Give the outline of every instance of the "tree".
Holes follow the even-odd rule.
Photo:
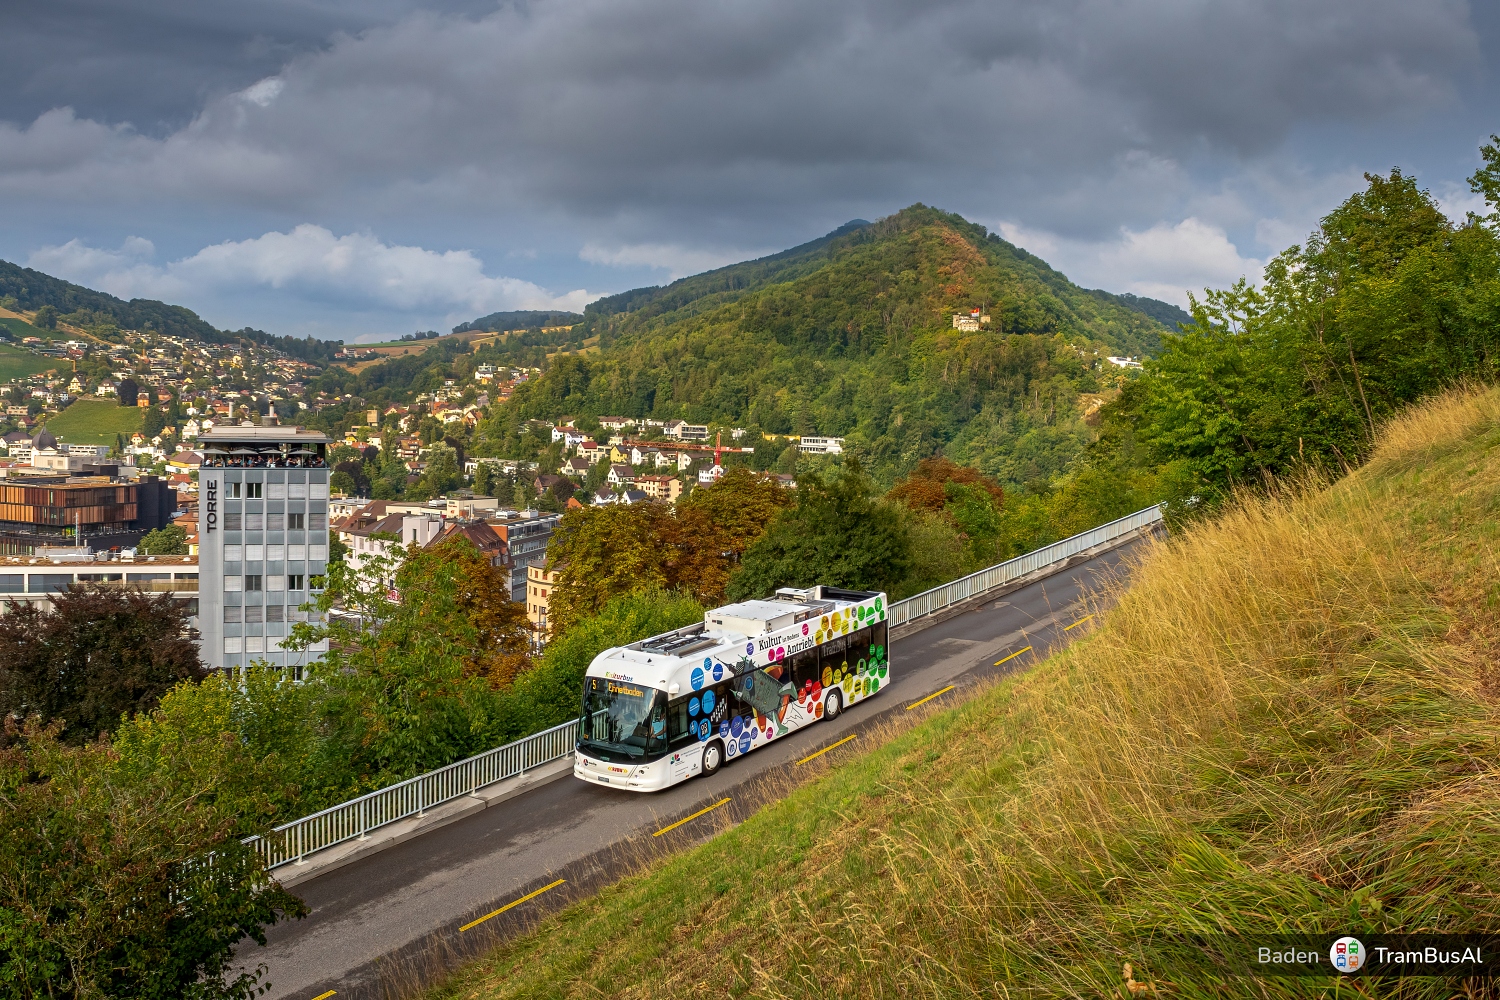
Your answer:
[[[911,565],[911,538],[899,513],[874,497],[872,485],[854,456],[845,456],[842,468],[827,478],[811,471],[800,474],[794,505],[779,512],[764,534],[745,551],[740,570],[729,580],[728,596],[735,600],[768,595],[779,587],[822,584],[856,589],[892,591],[904,579]]]
[[[575,622],[599,611],[614,596],[655,589],[674,590],[705,604],[722,600],[730,577],[747,548],[759,537],[776,514],[791,501],[778,482],[761,478],[742,468],[729,470],[717,484],[695,490],[674,508],[657,502],[568,510],[549,544],[549,565],[558,569],[560,576],[549,600],[549,622],[556,635],[566,631]]]
[[[145,555],[188,555],[187,534],[184,528],[175,524],[170,524],[146,534],[137,544],[137,553]]]
[[[679,500],[673,542],[677,551],[672,574],[672,585],[708,606],[723,600],[730,577],[737,570],[746,550],[762,536],[775,516],[792,501],[792,495],[776,480],[759,477],[743,467],[729,469],[716,484],[696,489]]]
[[[52,305],[43,305],[35,313],[31,324],[41,329],[56,330],[58,313]]]
[[[241,843],[242,821],[235,813],[238,796],[221,794],[229,784],[247,788],[259,776],[256,763],[235,740],[183,741],[162,745],[160,758],[136,768],[104,740],[73,747],[58,740],[60,725],[44,726],[35,717],[21,727],[8,717],[0,757],[0,828],[0,978],[8,995],[23,998],[193,998],[224,1000],[253,995],[259,974],[230,975],[236,943],[248,937],[265,944],[264,928],[286,917],[305,915],[306,907],[268,875],[251,849]]]
[[[122,714],[147,710],[175,683],[205,677],[186,606],[166,594],[148,595],[138,590],[87,584],[53,595],[50,608],[11,601],[0,622],[0,709],[26,716],[38,713],[45,721],[64,720],[69,738],[84,740],[118,726]]]
[[[489,462],[480,461],[476,468],[473,483],[473,487],[476,494],[482,496],[492,496],[494,488],[494,474]]]
[[[509,569],[497,567],[468,539],[456,534],[407,558],[396,574],[397,590],[412,607],[414,615],[450,635],[465,637],[469,644],[460,650],[465,673],[484,677],[493,688],[507,688],[517,675],[529,667],[530,627],[524,604],[512,601]],[[451,604],[445,596],[450,578],[452,590]],[[443,615],[454,615],[454,621],[445,621]]]
[[[165,416],[157,406],[151,405],[143,409],[143,420],[142,433],[148,440],[161,433],[166,425]]]
[[[427,453],[427,466],[424,472],[422,485],[429,496],[440,496],[458,487],[462,480],[456,452],[452,447],[440,442],[430,446]]]
[[[330,489],[335,494],[349,496],[357,494],[357,486],[354,479],[347,471],[335,470],[330,477]]]
[[[138,405],[139,386],[132,378],[125,378],[120,381],[117,387],[117,398],[120,406],[134,407]]]

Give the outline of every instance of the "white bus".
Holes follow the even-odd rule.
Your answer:
[[[698,774],[714,774],[724,763],[824,718],[834,718],[846,707],[876,693],[889,684],[887,595],[819,586],[806,589],[783,588],[769,599],[748,601],[708,611],[704,622],[600,653],[586,670],[574,774],[579,779],[634,791],[656,791]]]

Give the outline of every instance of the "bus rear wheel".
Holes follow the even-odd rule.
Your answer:
[[[719,770],[725,760],[723,744],[716,739],[709,742],[705,747],[702,762],[702,776],[710,776]]]
[[[827,697],[824,704],[824,714],[823,718],[826,720],[832,720],[840,714],[842,709],[842,696],[841,691],[837,688],[833,688]]]

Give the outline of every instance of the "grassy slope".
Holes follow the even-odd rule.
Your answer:
[[[127,439],[142,427],[142,411],[135,407],[122,407],[113,399],[84,399],[77,400],[47,422],[48,430],[67,443],[113,445],[117,434],[123,434]]]
[[[1496,547],[1500,537],[1500,392],[1445,397],[1392,426],[1373,463],[1332,489],[1280,506],[1254,506],[1157,548],[1094,635],[1053,659],[806,785],[736,828],[556,915],[435,991],[438,997],[928,996],[1125,994],[1122,962],[1175,995],[1321,995],[1323,979],[1226,980],[1198,953],[1172,946],[1172,934],[1500,928],[1500,677],[1492,666],[1500,639]],[[1435,980],[1405,980],[1400,995],[1449,996],[1451,989]]]
[[[61,364],[57,359],[47,358],[8,344],[0,344],[0,383],[58,368]]]

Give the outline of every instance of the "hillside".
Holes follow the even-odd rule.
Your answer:
[[[1500,640],[1493,571],[1500,534],[1500,391],[1453,392],[1388,423],[1369,463],[1334,486],[1282,502],[1254,502],[1152,549],[1091,636],[1038,666],[839,764],[740,825],[554,915],[429,993],[429,1000],[565,997],[927,997],[1012,996],[1330,996],[1328,979],[1236,978],[1251,935],[1500,931],[1500,690],[1493,665]],[[1449,980],[1409,978],[1377,995],[1444,998],[1466,992]]]
[[[518,310],[493,313],[455,326],[451,332],[456,334],[474,331],[500,332],[517,329],[529,329],[577,323],[584,317],[577,313],[561,311]]]
[[[0,260],[0,299],[10,297],[16,300],[15,309],[31,312],[45,306],[53,306],[64,320],[85,328],[104,323],[123,329],[152,329],[161,334],[217,344],[248,340],[309,361],[327,362],[343,343],[273,335],[247,328],[237,331],[220,331],[188,308],[147,299],[125,300],[53,277],[45,273]]]
[[[769,433],[844,436],[885,482],[939,449],[1014,486],[1056,476],[1072,465],[1092,436],[1084,421],[1085,394],[1105,393],[1121,381],[1104,356],[1155,354],[1168,328],[1122,298],[1083,290],[1038,259],[954,215],[916,206],[874,224],[853,223],[818,241],[770,257],[593,303],[571,339],[598,338],[598,356],[559,358],[544,378],[517,391],[509,414],[513,419],[612,414],[744,425]],[[977,333],[954,330],[952,315],[979,307],[992,321]]]

